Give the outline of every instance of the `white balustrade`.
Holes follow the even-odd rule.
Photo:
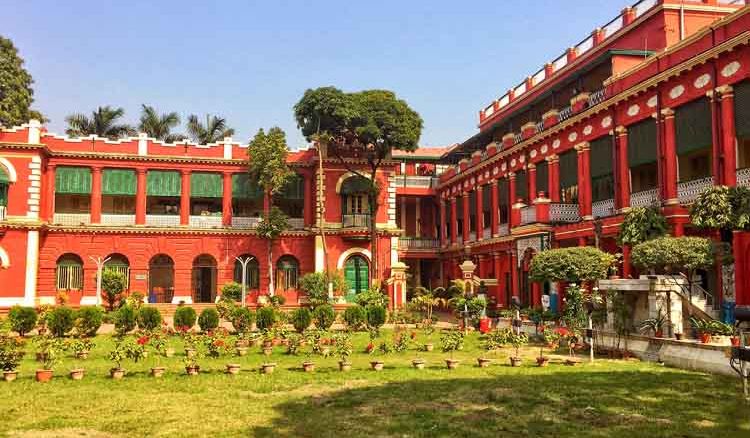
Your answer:
[[[521,224],[528,224],[536,222],[536,206],[528,206],[521,209]]]
[[[438,180],[435,176],[411,175],[401,175],[394,178],[394,181],[397,187],[408,187],[425,188],[429,188],[437,186]]]
[[[469,234],[469,241],[476,241],[476,232],[471,231]]]
[[[365,228],[369,227],[370,219],[370,214],[344,214],[342,217],[342,226],[345,228]]]
[[[146,215],[146,226],[167,227],[180,226],[180,215]]]
[[[566,222],[571,223],[580,221],[580,214],[578,204],[560,203],[550,203],[550,222]]]
[[[439,248],[439,240],[431,238],[407,237],[400,237],[398,245],[400,250],[433,250]]]
[[[109,226],[130,226],[135,225],[135,221],[136,219],[134,214],[101,214],[101,224]]]
[[[630,207],[650,207],[659,206],[659,201],[658,192],[656,188],[647,190],[633,193],[631,193],[630,198]]]
[[[750,168],[745,168],[743,169],[738,169],[736,172],[737,185],[740,186],[750,187]]]
[[[6,216],[6,206],[0,206],[0,221],[5,220]]]
[[[605,100],[606,96],[606,89],[601,89],[595,92],[594,92],[589,95],[588,104],[589,107],[596,105],[600,103]]]
[[[296,230],[303,229],[305,228],[304,219],[305,218],[289,218],[288,221],[290,228]]]
[[[189,218],[189,226],[195,228],[222,228],[222,216],[196,215],[191,215]]]
[[[239,217],[233,216],[231,224],[233,228],[245,228],[249,229],[257,227],[257,226],[261,219],[260,217]]]
[[[636,18],[641,16],[656,5],[658,2],[658,0],[642,0],[633,6],[635,13]]]
[[[571,117],[572,115],[572,106],[568,106],[559,111],[558,116],[558,121],[561,122]]]
[[[509,225],[506,223],[502,224],[499,224],[499,227],[498,236],[505,236],[509,235]]]
[[[690,204],[704,191],[708,188],[713,185],[713,178],[711,177],[702,178],[678,183],[678,199],[681,204]]]
[[[592,203],[592,214],[595,218],[599,218],[612,216],[615,214],[615,210],[614,199],[609,199],[605,200]]]
[[[76,213],[55,213],[53,217],[53,223],[60,225],[86,225],[90,224],[90,214],[86,213],[82,214]]]

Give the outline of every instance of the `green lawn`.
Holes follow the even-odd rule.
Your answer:
[[[0,434],[11,436],[251,436],[270,437],[383,436],[644,437],[750,437],[749,407],[741,403],[738,379],[667,368],[648,363],[602,360],[573,367],[561,365],[562,355],[546,369],[531,363],[538,350],[530,347],[524,351],[527,359],[521,369],[507,366],[509,350],[498,352],[491,367],[482,370],[474,365],[481,352],[477,335],[469,335],[465,349],[454,356],[464,360],[458,370],[446,371],[442,352],[423,353],[416,350],[385,356],[386,368],[382,373],[368,370],[371,357],[363,352],[368,337],[360,333],[355,341],[354,370],[348,374],[337,371],[336,358],[315,358],[318,369],[310,375],[298,369],[305,356],[287,356],[279,346],[271,359],[280,365],[272,376],[259,374],[258,367],[265,359],[258,348],[242,358],[201,359],[201,376],[185,377],[181,354],[166,361],[168,375],[159,381],[147,375],[151,362],[125,365],[129,371],[124,381],[110,380],[106,355],[112,344],[109,336],[98,336],[92,356],[84,362],[69,358],[57,367],[57,377],[48,385],[34,382],[33,346],[21,366],[19,379],[12,383],[0,382]],[[88,376],[80,383],[63,376],[77,363],[86,367]],[[243,371],[237,377],[223,374],[224,363],[241,362]],[[429,368],[420,371],[410,368],[411,358],[426,358]],[[181,351],[181,341],[177,337],[171,342]]]

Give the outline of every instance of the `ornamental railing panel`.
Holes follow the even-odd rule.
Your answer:
[[[257,227],[257,226],[261,219],[260,217],[232,217],[232,221],[231,224],[233,228],[244,228],[249,229]]]
[[[436,187],[438,182],[437,178],[433,176],[411,175],[405,176],[397,176],[394,180],[396,187],[404,187],[425,188],[429,188]]]
[[[523,141],[523,137],[521,133],[515,133],[514,136],[514,144],[517,144]]]
[[[179,226],[180,224],[180,215],[146,215],[146,226],[168,227]]]
[[[191,215],[189,219],[189,223],[190,227],[197,228],[222,228],[222,216],[209,216],[195,215]]]
[[[304,229],[305,227],[304,218],[288,218],[288,222],[290,226],[290,229],[297,230]]]
[[[580,221],[580,214],[578,204],[566,203],[550,203],[550,222],[561,222],[572,223]]]
[[[82,214],[74,213],[55,213],[53,217],[53,223],[60,225],[86,225],[90,224],[90,214],[86,213]]]
[[[558,116],[558,122],[561,122],[571,117],[573,113],[572,108],[571,106],[568,106],[559,111]]]
[[[528,206],[521,209],[521,224],[528,224],[536,222],[537,218],[536,217],[536,206]]]
[[[509,225],[506,223],[502,224],[499,224],[498,236],[505,236],[509,235]]]
[[[135,214],[101,214],[101,222],[103,225],[114,226],[130,226],[135,225]]]
[[[588,100],[588,105],[589,107],[594,106],[602,102],[606,99],[606,89],[602,89],[597,91],[590,94]]]
[[[399,249],[404,250],[436,250],[439,246],[439,240],[432,238],[408,237],[400,237],[398,243]]]
[[[704,191],[713,184],[713,178],[711,177],[702,178],[678,183],[678,199],[681,204],[690,204]]]
[[[544,122],[542,121],[540,121],[535,124],[535,133],[540,133],[545,130],[544,126]]]
[[[342,227],[347,228],[365,228],[369,226],[370,220],[370,214],[344,214],[342,217]]]
[[[476,232],[472,231],[469,234],[469,241],[476,241]]]
[[[592,203],[592,214],[595,218],[599,218],[613,216],[616,212],[614,203],[614,199],[606,199],[608,200],[599,201]]]
[[[630,198],[630,207],[654,207],[659,205],[659,201],[658,192],[656,188],[647,190],[633,193],[631,193]]]
[[[736,172],[737,185],[739,186],[743,186],[747,187],[750,186],[750,168],[745,168],[743,169],[738,169]]]

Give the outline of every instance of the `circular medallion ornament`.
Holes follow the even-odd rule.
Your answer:
[[[590,125],[586,125],[583,130],[583,134],[587,136],[591,134],[593,131],[593,127]]]
[[[737,73],[739,70],[741,66],[740,62],[737,61],[733,61],[724,66],[721,71],[721,75],[726,78],[730,77]]]
[[[537,151],[534,149],[535,150],[531,150],[529,156],[530,154],[530,158],[534,159],[537,155]]]
[[[574,142],[578,138],[578,134],[576,132],[572,132],[568,135],[568,139],[570,142]]]
[[[525,157],[524,155],[520,155],[519,157],[519,161],[522,165],[525,161]]]
[[[711,76],[707,73],[697,77],[694,82],[694,87],[698,89],[704,88],[707,84],[708,85],[711,80]]]
[[[494,167],[492,171],[493,176],[494,175],[497,175],[499,173],[499,169],[498,167]]]
[[[516,165],[516,160],[515,158],[511,160],[510,165],[511,167],[515,167]]]
[[[548,148],[547,144],[545,144],[541,146],[540,151],[542,154],[546,154],[548,150]]]
[[[684,93],[685,89],[686,88],[682,85],[677,85],[670,90],[669,94],[670,98],[675,99],[679,97]]]
[[[634,104],[630,106],[627,111],[627,115],[632,117],[633,116],[637,115],[639,113],[640,109],[639,105],[635,104]]]
[[[484,176],[485,180],[486,179],[490,177],[490,173],[489,170],[486,170]]]
[[[475,185],[476,181],[476,180],[473,176],[470,180],[470,184],[473,185]]]
[[[612,117],[610,116],[606,116],[602,119],[601,126],[604,128],[608,128],[612,123]]]
[[[655,95],[648,99],[648,100],[646,103],[647,107],[652,108],[656,107],[657,103],[658,103],[658,99],[656,95]]]
[[[560,143],[561,143],[559,139],[555,139],[552,144],[553,149],[558,149],[560,147]]]
[[[501,165],[501,169],[504,173],[507,169],[507,163],[505,162],[504,161]]]

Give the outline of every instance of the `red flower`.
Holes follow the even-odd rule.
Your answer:
[[[366,347],[366,350],[368,353],[373,351],[374,349],[374,345],[373,343],[369,343]]]
[[[559,327],[554,330],[554,331],[561,336],[567,336],[571,333],[570,332],[566,327]]]
[[[148,343],[149,339],[147,336],[141,336],[137,341],[138,344],[140,345],[144,345]]]
[[[412,331],[410,335],[412,340],[416,338],[417,337],[417,333],[413,331]]]
[[[218,339],[213,342],[213,345],[216,347],[223,347],[225,344],[223,340]]]

